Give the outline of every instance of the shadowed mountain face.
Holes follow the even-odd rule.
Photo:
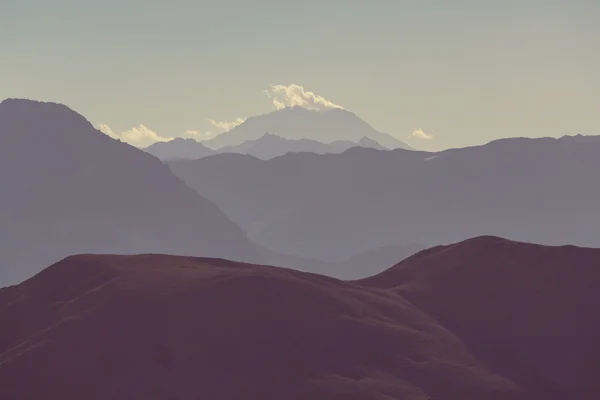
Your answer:
[[[322,143],[315,140],[305,139],[287,139],[274,134],[265,134],[260,139],[246,141],[240,145],[226,146],[213,150],[192,139],[177,138],[168,142],[157,142],[143,150],[165,161],[192,159],[197,159],[218,154],[230,153],[247,154],[260,159],[267,160],[292,152],[307,152],[319,154],[333,154],[340,153],[354,147],[362,147],[387,150],[372,139],[363,138],[357,142],[347,140],[328,143]]]
[[[267,114],[248,118],[245,122],[205,143],[209,147],[216,148],[241,144],[246,141],[260,139],[267,131],[288,139],[310,139],[325,143],[337,141],[348,141],[357,142],[365,137],[375,141],[385,147],[391,149],[401,148],[410,149],[408,145],[387,134],[379,132],[354,114],[348,111],[340,109],[334,109],[323,111],[308,110],[301,107],[290,107]]]
[[[553,247],[518,243],[494,237],[480,237],[449,246],[440,246],[418,253],[379,275],[358,282],[363,285],[387,289],[407,299],[413,304],[428,313],[459,337],[474,354],[494,370],[526,389],[527,398],[561,400],[590,400],[600,398],[600,382],[597,375],[600,370],[600,344],[598,340],[600,329],[600,290],[600,249],[578,248],[574,246]]]
[[[17,283],[39,271],[42,265],[57,261],[72,253],[126,253],[157,252],[190,255],[210,255],[264,263],[259,247],[249,242],[242,230],[232,222],[211,202],[200,196],[173,175],[169,169],[156,158],[124,143],[114,140],[94,129],[85,118],[62,105],[24,100],[6,100],[0,104],[0,223],[0,282],[5,285]]]
[[[344,400],[383,399],[518,400],[520,390],[514,383],[490,370],[468,351],[462,341],[428,315],[394,293],[365,288],[324,277],[279,268],[245,265],[222,260],[153,255],[129,256],[100,256],[84,255],[67,258],[20,285],[0,290],[0,394],[2,399],[48,398],[73,399],[277,399]]]
[[[218,204],[225,213],[244,228],[254,241],[281,252],[333,261],[340,261],[366,251],[383,247],[415,243],[430,245],[455,242],[474,236],[490,234],[518,240],[549,244],[571,243],[584,246],[600,246],[600,186],[595,184],[600,166],[600,142],[544,138],[499,140],[482,146],[432,153],[400,150],[388,151],[354,148],[338,155],[290,154],[264,162],[248,156],[220,155],[200,160],[168,163],[172,171],[192,187]]]

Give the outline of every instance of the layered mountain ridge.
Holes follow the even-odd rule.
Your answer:
[[[189,185],[215,202],[258,243],[285,253],[337,262],[378,248],[416,243],[428,246],[453,242],[480,235],[495,235],[523,241],[548,244],[570,243],[583,246],[600,246],[600,215],[597,211],[600,195],[599,185],[592,185],[600,168],[600,142],[590,137],[528,139],[524,138],[501,139],[481,146],[447,150],[438,153],[404,150],[382,151],[354,147],[341,154],[318,154],[293,153],[265,161],[234,155],[220,155],[195,161],[167,162],[172,171]]]
[[[595,310],[600,302],[600,250],[570,246],[554,247],[519,243],[495,237],[479,237],[458,243],[426,249],[376,276],[352,283],[278,267],[244,264],[220,259],[145,254],[133,256],[79,255],[66,258],[19,285],[0,289],[0,397],[14,399],[50,396],[67,400],[84,398],[229,399],[242,397],[272,399],[393,399],[592,400],[600,395],[596,372],[600,367],[600,348],[595,336],[600,329],[600,318]]]
[[[213,203],[196,193],[182,182],[160,161],[140,150],[111,138],[98,131],[82,116],[60,104],[11,99],[0,102],[0,184],[3,194],[0,199],[0,283],[15,284],[37,272],[36,268],[74,253],[128,253],[155,252],[194,255],[212,255],[247,261],[266,262],[262,249],[248,240],[244,232]]]

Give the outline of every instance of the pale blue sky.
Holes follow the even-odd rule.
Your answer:
[[[329,0],[281,1],[101,0],[0,0],[0,98],[19,97],[66,103],[96,124],[107,124],[117,133],[142,124],[164,136],[176,136],[187,130],[214,131],[207,119],[227,121],[271,111],[271,101],[261,92],[273,84],[298,84],[354,112],[378,129],[404,139],[417,127],[435,136],[433,140],[410,140],[415,147],[434,150],[482,143],[505,136],[556,136],[579,133],[600,135],[600,6],[596,0],[554,1],[473,1]]]

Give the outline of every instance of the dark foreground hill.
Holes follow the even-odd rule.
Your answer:
[[[519,399],[520,390],[510,381],[491,371],[454,335],[428,315],[397,295],[321,276],[272,267],[239,264],[223,260],[154,255],[124,256],[81,255],[67,258],[20,285],[0,290],[0,398],[13,400],[51,398],[56,399],[160,399],[165,400],[232,399],[301,399],[322,400],[397,399],[500,400]]]
[[[362,285],[389,289],[407,299],[413,304],[436,318],[444,326],[460,337],[471,351],[494,370],[526,389],[530,396],[537,399],[600,399],[600,382],[598,375],[600,368],[600,249],[579,248],[574,246],[553,247],[521,243],[494,237],[479,237],[449,246],[440,246],[418,253],[379,275],[359,281]]]
[[[596,337],[600,329],[600,251],[569,246],[552,248],[483,237],[448,246],[442,246],[422,251],[380,275],[354,283],[280,268],[236,263],[224,260],[155,255],[125,256],[80,255],[67,258],[18,286],[0,289],[0,398],[13,400],[45,398],[76,399],[324,399],[565,400],[590,400],[600,398],[600,384],[596,380],[600,365],[600,345]]]

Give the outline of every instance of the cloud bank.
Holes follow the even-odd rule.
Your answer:
[[[218,121],[214,119],[209,119],[205,120],[215,129],[206,131],[194,130],[187,130],[181,134],[173,136],[165,136],[154,131],[142,124],[123,132],[115,132],[108,124],[99,124],[97,127],[100,131],[113,138],[123,141],[136,147],[143,148],[155,143],[171,141],[176,137],[192,138],[198,141],[204,141],[209,140],[244,123],[247,118],[236,118],[231,121]],[[331,109],[343,109],[345,108],[328,100],[323,97],[305,89],[303,86],[295,84],[283,85],[271,85],[269,89],[264,91],[268,98],[272,100],[273,107],[278,110],[288,107],[300,107],[312,110],[324,111]],[[421,135],[417,136],[414,131],[413,136],[421,138],[429,138],[428,135],[421,131]]]
[[[154,131],[142,124],[129,130],[117,133],[111,127],[106,124],[99,124],[97,127],[100,131],[114,139],[117,139],[139,148],[144,148],[152,144],[159,142],[167,142],[173,140],[175,136],[164,136]],[[196,130],[187,130],[176,137],[191,138],[199,141],[211,139],[218,134],[210,131],[204,132]]]
[[[145,147],[157,142],[164,142],[172,140],[174,138],[162,136],[142,124],[129,130],[118,133],[114,132],[107,124],[101,124],[97,126],[100,131],[111,137],[138,147]]]
[[[272,85],[269,89],[264,91],[267,97],[272,100],[272,103],[275,109],[279,110],[288,107],[300,106],[307,109],[323,111],[330,109],[344,109],[343,107],[328,100],[323,97],[305,89],[304,87],[296,84],[291,84],[289,85]]]

